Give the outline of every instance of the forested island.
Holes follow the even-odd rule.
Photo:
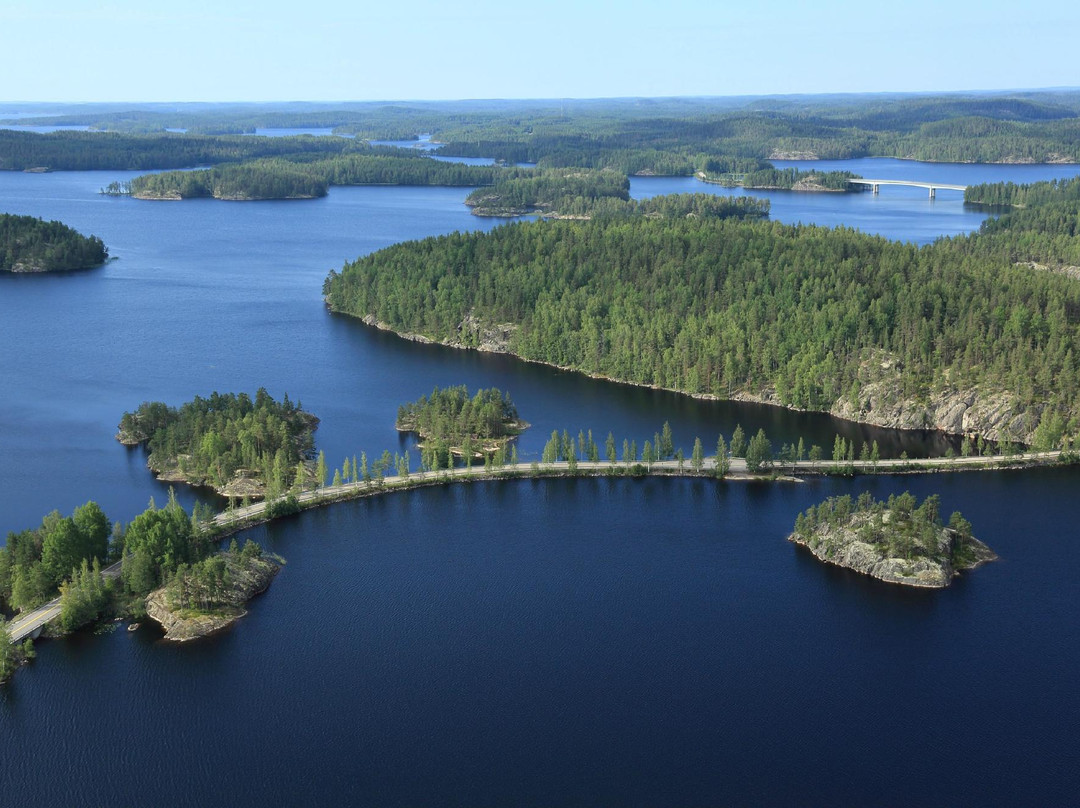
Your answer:
[[[381,149],[311,160],[303,156],[278,157],[191,171],[173,171],[139,176],[127,182],[113,182],[102,189],[102,193],[113,195],[130,195],[138,199],[157,200],[174,200],[196,198],[211,198],[235,201],[278,199],[311,199],[325,196],[330,186],[368,185],[429,185],[455,187],[492,185],[504,179],[509,180],[528,174],[528,170],[494,166],[475,166],[444,162],[394,149]]]
[[[858,192],[865,189],[861,186],[852,186],[849,180],[861,178],[851,172],[843,171],[822,172],[801,170],[794,168],[777,169],[765,161],[759,161],[755,167],[742,172],[731,170],[726,164],[730,161],[709,161],[705,169],[698,172],[697,176],[705,182],[727,186],[761,190],[789,190],[803,192]]]
[[[505,451],[508,442],[529,426],[521,419],[509,395],[495,388],[478,390],[472,398],[464,385],[442,389],[435,387],[431,394],[399,407],[395,426],[399,431],[414,432],[420,435],[422,441],[419,445],[425,465],[432,468],[450,467],[452,456],[479,458]]]
[[[102,264],[108,259],[108,251],[101,240],[95,236],[86,237],[58,221],[47,221],[31,216],[23,216],[0,213],[0,270],[18,273],[35,273],[78,270],[92,268]]]
[[[1080,288],[1062,273],[1032,271],[1025,261],[1060,264],[1076,255],[1074,201],[1065,200],[1018,211],[986,223],[979,233],[918,248],[841,228],[793,226],[712,216],[600,217],[581,222],[531,222],[482,233],[455,234],[392,246],[330,273],[323,290],[330,308],[394,330],[461,347],[479,347],[482,335],[505,335],[483,347],[601,377],[710,397],[763,401],[896,428],[933,428],[995,440],[1056,445],[1076,431],[1080,410],[1080,368],[1072,348],[1080,334]],[[1062,183],[1056,193],[1067,197],[1075,186]]]
[[[940,588],[947,586],[960,571],[973,569],[997,557],[987,546],[973,537],[971,525],[958,511],[953,513],[947,526],[942,523],[939,496],[930,495],[920,504],[912,494],[891,495],[886,503],[875,499],[867,491],[853,502],[850,496],[833,497],[799,515],[789,540],[808,548],[817,558],[888,582],[917,587]]]
[[[176,409],[161,402],[145,402],[136,411],[123,413],[116,438],[130,447],[145,442],[149,451],[148,466],[163,480],[211,486],[222,495],[237,498],[254,498],[283,493],[310,473],[306,465],[313,455],[313,434],[319,419],[285,397],[279,404],[261,387],[253,400],[246,394],[212,394],[209,398],[198,397]]]
[[[516,216],[537,213],[544,215],[559,215],[567,217],[586,215],[599,199],[629,200],[629,180],[625,175],[609,170],[586,170],[560,169],[532,173],[528,176],[503,180],[491,188],[482,188],[472,192],[465,201],[475,215],[498,216]]]

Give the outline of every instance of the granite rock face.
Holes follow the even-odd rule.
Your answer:
[[[845,526],[816,529],[808,538],[793,532],[787,539],[808,549],[820,560],[856,571],[883,581],[909,586],[929,588],[944,588],[963,570],[973,569],[998,557],[985,544],[972,537],[962,539],[954,530],[943,528],[938,539],[938,552],[933,558],[919,557],[911,560],[887,555],[884,545],[867,541],[862,538],[860,529],[868,518],[864,515],[857,515]],[[957,546],[963,540],[963,548]]]
[[[242,606],[254,596],[266,590],[280,568],[279,564],[265,557],[247,559],[235,558],[230,554],[224,554],[228,568],[231,585],[224,604],[208,612],[199,612],[189,609],[178,609],[171,603],[166,586],[151,592],[146,601],[147,614],[161,625],[165,632],[165,640],[184,642],[199,638],[220,630],[247,614]]]

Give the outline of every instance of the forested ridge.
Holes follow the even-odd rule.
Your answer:
[[[47,221],[31,216],[22,216],[0,213],[0,271],[37,272],[74,270],[95,267],[105,262],[108,257],[108,251],[101,240],[95,236],[87,237],[58,221]]]
[[[746,394],[792,407],[830,411],[846,400],[859,401],[861,387],[880,365],[895,373],[894,399],[920,401],[938,389],[997,391],[1013,398],[1018,413],[1027,413],[1023,435],[999,435],[1003,439],[1026,439],[1041,418],[1061,419],[1060,429],[1075,429],[1080,410],[1080,376],[1074,351],[1080,319],[1080,286],[1066,277],[1019,267],[994,236],[1000,230],[1014,246],[1025,238],[1024,223],[1005,216],[979,234],[918,248],[849,230],[701,217],[630,217],[599,217],[587,222],[537,222],[498,228],[488,233],[456,234],[396,245],[350,264],[329,276],[323,290],[332,310],[374,318],[396,329],[467,347],[477,343],[479,330],[462,327],[471,320],[487,326],[513,326],[506,349],[517,355],[618,380],[725,398]],[[1073,243],[1062,226],[1041,234],[1042,239]]]

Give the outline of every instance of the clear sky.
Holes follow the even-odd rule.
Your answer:
[[[541,2],[400,0],[375,3],[365,0],[100,0],[0,0],[0,101],[225,101],[603,97],[993,89],[1080,86],[1080,3],[1075,0],[909,0],[849,2],[845,0],[712,0],[545,0]]]

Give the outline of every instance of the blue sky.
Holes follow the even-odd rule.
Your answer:
[[[547,0],[543,2],[432,2],[428,0],[370,3],[365,0],[259,0],[183,0],[170,4],[130,0],[1,0],[0,5],[0,101],[226,101],[604,97],[990,89],[1080,86],[1080,2],[1011,1],[793,2],[785,0],[618,2]]]

